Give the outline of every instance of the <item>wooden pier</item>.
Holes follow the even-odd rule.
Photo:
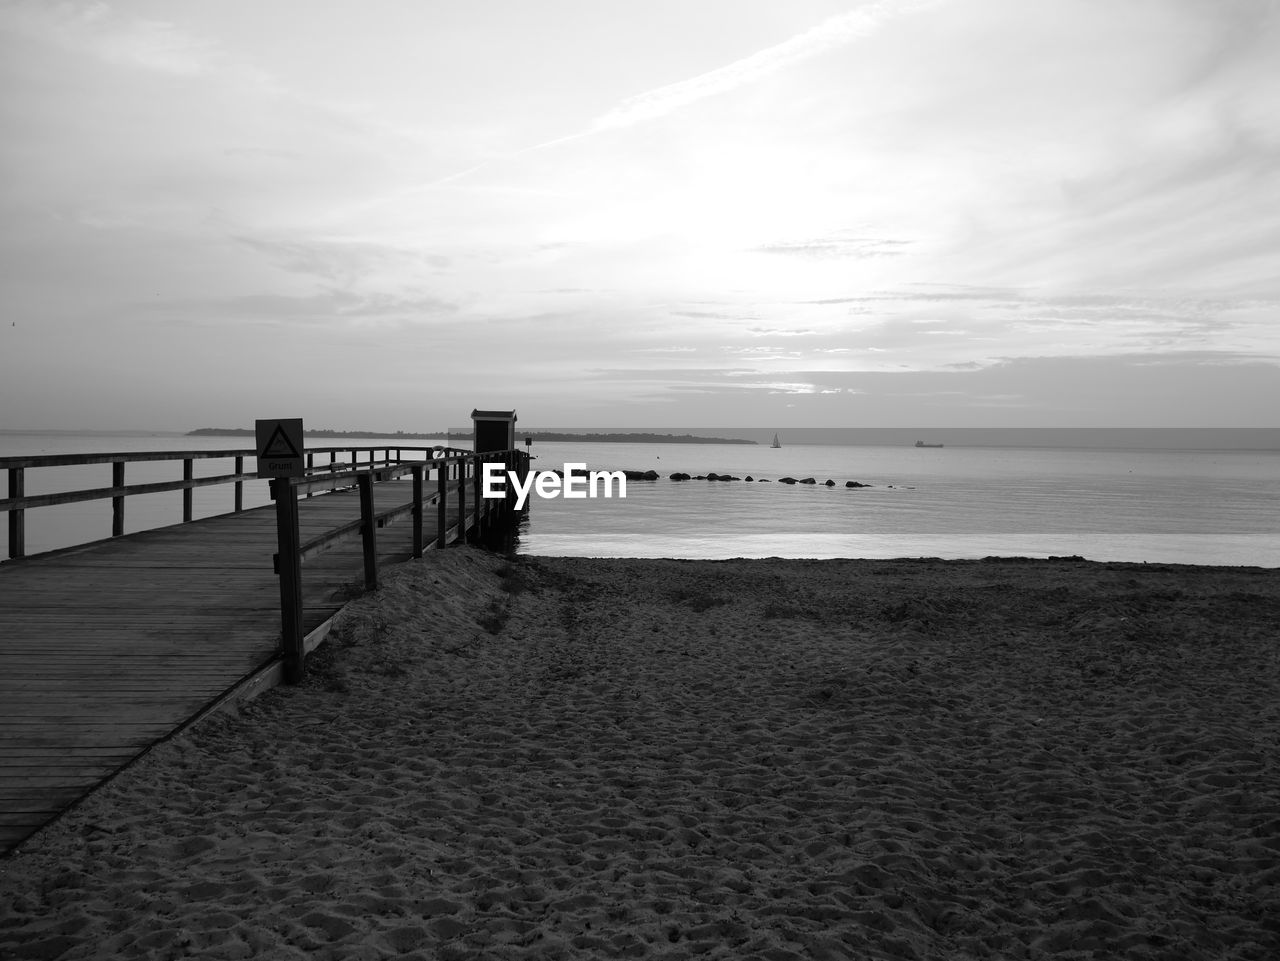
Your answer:
[[[331,617],[351,598],[376,585],[378,568],[513,522],[508,503],[479,497],[481,460],[495,457],[451,450],[440,460],[404,460],[402,448],[377,459],[368,448],[370,464],[353,471],[330,455],[331,466],[309,469],[306,478],[273,481],[297,512],[289,550],[277,522],[289,509],[276,504],[131,534],[0,564],[0,852],[9,850],[143,752],[208,712],[300,674],[303,655],[321,640]],[[124,497],[161,487],[185,491],[210,483],[186,470],[182,481],[26,498],[13,474],[42,460],[9,458],[10,497],[0,502],[21,535],[22,509],[76,499],[111,498],[118,518]],[[210,452],[92,455],[98,463],[204,456]],[[508,466],[527,469],[527,454],[503,451]],[[239,484],[256,475],[243,475],[238,461],[235,474],[214,480]],[[298,647],[291,665],[288,634],[294,629]],[[184,518],[191,517],[190,496],[184,496]],[[69,455],[65,463],[89,462]]]

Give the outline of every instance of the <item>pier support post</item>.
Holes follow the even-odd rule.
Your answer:
[[[237,481],[234,485],[234,512],[239,513],[243,511],[243,482]],[[243,456],[236,456],[234,463],[234,473],[238,476],[243,473]]]
[[[297,501],[289,478],[282,477],[271,480],[271,492],[276,508],[282,631],[281,652],[284,664],[284,678],[288,684],[298,683],[302,678],[305,655],[302,626],[302,600],[299,550]]]
[[[447,512],[448,465],[446,461],[441,460],[437,462],[438,492],[437,504],[438,522],[438,529],[436,541],[436,548],[441,549],[445,547]]]
[[[515,506],[517,495],[513,484],[507,483],[507,495],[505,500],[506,510],[506,523],[512,523],[516,511]],[[504,470],[508,476],[516,473],[516,464],[513,452],[509,450],[503,453],[503,462]]]
[[[482,461],[478,455],[473,455],[471,459],[471,466],[473,473],[473,539],[478,541],[482,535],[482,506],[481,502],[482,496],[481,488],[482,480]]]
[[[522,451],[516,450],[515,457],[520,484],[524,486],[527,480],[530,468],[530,454],[526,451]],[[528,503],[526,502],[525,510],[528,510]]]
[[[184,487],[183,492],[183,523],[189,523],[193,516],[193,487]],[[190,481],[194,479],[193,459],[186,457],[183,461],[183,481]]]
[[[413,558],[421,558],[423,554],[423,493],[424,465],[416,464],[411,467],[412,475],[412,491],[413,507],[412,514]]]
[[[116,537],[124,535],[124,522],[125,496],[121,495],[112,497],[112,536]],[[125,486],[125,461],[112,461],[112,487],[121,488]]]
[[[24,520],[26,511],[18,509],[8,511],[9,558],[15,559],[25,556]],[[8,472],[8,498],[20,498],[24,496],[24,467],[9,467]]]
[[[458,542],[466,543],[467,505],[467,473],[468,461],[464,458],[459,461],[458,466]]]
[[[365,589],[369,591],[377,590],[378,584],[378,572],[376,548],[376,524],[374,507],[373,486],[374,473],[372,467],[369,471],[358,476],[357,480],[359,491],[361,514],[361,528],[363,551]]]

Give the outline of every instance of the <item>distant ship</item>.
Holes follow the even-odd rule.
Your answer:
[[[771,448],[777,449],[781,448],[780,440],[777,433],[775,433],[771,444]]]
[[[941,443],[926,443],[920,440],[916,440],[914,447],[919,448],[941,448],[945,445]]]

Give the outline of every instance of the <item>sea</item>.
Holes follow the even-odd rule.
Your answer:
[[[659,480],[629,480],[623,497],[533,497],[514,544],[518,553],[532,555],[714,559],[741,557],[832,558],[1075,556],[1104,561],[1280,567],[1280,432],[1265,432],[1269,444],[1261,449],[1128,447],[1109,442],[1095,446],[1038,446],[1025,430],[1015,445],[1001,446],[991,431],[975,436],[983,442],[918,448],[908,443],[742,445],[689,443],[538,442],[530,447],[539,471],[581,464],[589,470],[656,471]],[[253,438],[152,432],[0,432],[0,456],[141,451],[250,449]],[[111,501],[100,500],[30,509],[25,516],[28,555],[110,536]],[[27,469],[27,494],[110,485],[111,465]],[[180,491],[128,497],[125,516],[127,533],[181,520]],[[307,447],[432,446],[446,439],[322,438],[307,438]],[[128,464],[126,483],[181,479],[182,461]],[[194,490],[195,517],[224,513],[233,507],[229,484]],[[232,473],[230,459],[195,460],[196,477]],[[265,480],[246,484],[246,507],[270,503]],[[670,481],[672,472],[735,475],[737,481]],[[813,485],[778,483],[786,477],[815,479]]]

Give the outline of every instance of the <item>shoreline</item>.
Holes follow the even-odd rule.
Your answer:
[[[345,607],[300,687],[271,690],[235,715],[213,717],[151,753],[0,863],[0,955],[11,957],[407,958],[788,958],[1071,957],[1083,950],[1124,958],[1257,958],[1280,949],[1279,688],[1274,625],[1280,618],[1280,587],[1274,569],[1015,558],[972,560],[668,560],[502,557],[459,547],[389,570],[383,588]]]

